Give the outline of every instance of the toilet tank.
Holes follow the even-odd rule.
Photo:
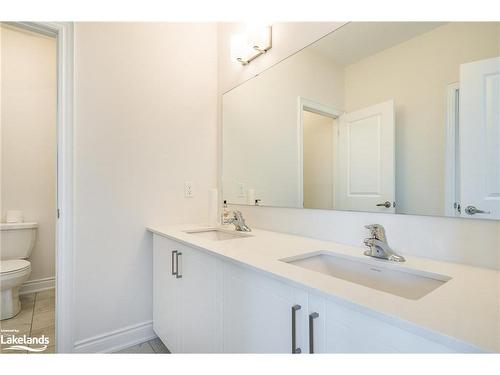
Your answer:
[[[31,254],[35,244],[38,225],[37,223],[0,223],[0,241],[1,245],[0,250],[0,256],[1,260],[16,259],[22,259],[29,258]]]

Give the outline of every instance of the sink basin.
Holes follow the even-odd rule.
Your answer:
[[[240,233],[227,230],[217,229],[204,229],[200,230],[194,230],[184,231],[186,233],[199,237],[215,241],[219,241],[226,240],[242,238],[247,237],[251,237],[251,235],[244,233]]]
[[[400,264],[382,264],[389,261],[365,261],[350,257],[342,256],[320,251],[299,256],[283,259],[281,261],[303,268],[341,279],[367,287],[409,299],[415,300],[419,299],[428,294],[451,279],[447,276],[400,267]]]

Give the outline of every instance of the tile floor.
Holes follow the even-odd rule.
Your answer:
[[[156,353],[158,354],[163,353],[165,354],[170,353],[167,348],[159,338],[156,338],[124,349],[115,353],[120,354],[139,354]]]
[[[21,336],[26,335],[32,337],[37,337],[44,335],[49,338],[49,343],[47,349],[41,353],[55,353],[55,291],[53,289],[45,291],[29,294],[21,296],[21,304],[22,308],[19,314],[10,319],[0,321],[0,330],[17,330],[13,334],[17,336]],[[21,351],[5,350],[9,345],[0,345],[0,353],[22,353],[26,354],[26,351]],[[10,333],[2,332],[4,337]],[[35,354],[30,352],[27,354]]]
[[[19,314],[12,318],[7,320],[0,321],[0,331],[6,331],[17,330],[13,333],[9,333],[1,332],[4,337],[9,335],[37,337],[44,335],[49,338],[49,344],[47,348],[43,353],[55,353],[55,292],[54,289],[21,296],[21,300],[22,308]],[[170,353],[158,337],[151,340],[126,348],[117,352],[121,354]],[[39,354],[35,353],[15,350],[5,350],[9,345],[0,344],[0,354]]]

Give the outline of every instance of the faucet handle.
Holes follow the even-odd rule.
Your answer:
[[[370,230],[370,233],[371,237],[377,239],[385,241],[385,231],[383,226],[379,224],[371,224],[369,225],[365,225],[365,228]]]

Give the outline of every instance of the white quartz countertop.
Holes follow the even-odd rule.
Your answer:
[[[150,232],[176,240],[221,257],[258,269],[274,276],[356,305],[374,312],[411,324],[412,328],[422,328],[427,333],[437,333],[449,338],[451,342],[457,340],[480,350],[490,352],[500,352],[500,271],[410,256],[403,253],[407,261],[403,263],[393,263],[390,267],[401,267],[448,276],[450,280],[420,299],[415,300],[404,298],[280,261],[280,259],[318,251],[325,251],[370,261],[377,265],[388,261],[369,258],[363,255],[364,246],[356,247],[304,237],[256,229],[249,233],[252,236],[228,240],[216,241],[192,235],[184,231],[209,228],[200,225],[160,226],[147,227]]]

